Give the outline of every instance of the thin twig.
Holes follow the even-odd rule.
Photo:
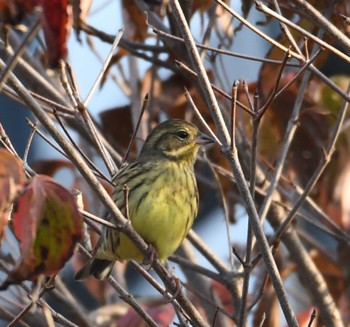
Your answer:
[[[223,276],[229,272],[229,270],[226,264],[208,247],[193,230],[190,230],[187,237],[194,247],[214,266]]]
[[[210,61],[213,67],[214,75],[218,81],[219,86],[220,84],[221,89],[228,89],[231,85],[231,79],[228,75],[230,72],[226,68],[226,64],[224,60],[223,56],[219,56],[216,54],[212,54],[214,55],[210,56]],[[218,68],[217,60],[218,58],[219,62],[220,68]]]
[[[77,88],[71,67],[67,62],[64,66],[61,60],[61,66],[60,75],[62,84],[65,88],[67,93],[70,97],[74,106],[77,110],[82,118],[88,131],[90,136],[94,142],[110,174],[113,176],[117,170],[115,164],[101,139],[99,135],[87,109],[81,99],[77,91]],[[69,78],[67,78],[67,73]]]
[[[250,222],[248,220],[248,225],[246,247],[246,252],[245,261],[243,265],[244,271],[244,276],[242,294],[241,304],[239,312],[238,325],[239,327],[243,327],[246,323],[246,319],[247,303],[250,280],[252,268],[251,260],[253,240],[254,235],[252,229]],[[252,139],[252,150],[250,166],[250,177],[249,179],[250,183],[249,187],[251,194],[253,200],[255,200],[255,194],[256,172],[257,161],[258,139],[258,135],[261,119],[253,119],[252,122],[253,126]],[[259,104],[258,90],[255,90],[254,95],[253,108],[255,112],[258,112]],[[247,96],[249,97],[249,92],[247,92]]]
[[[47,307],[51,312],[54,319],[59,322],[64,326],[69,327],[78,327],[78,326],[64,317],[58,314],[54,311],[52,309],[45,301],[41,300],[43,296],[50,288],[43,286],[41,290],[35,298],[21,310],[21,312],[7,325],[13,327],[17,322],[21,320],[24,315],[27,314],[32,307],[37,304],[41,307],[44,305],[48,306]],[[25,288],[29,295],[29,291],[26,286]],[[24,288],[24,284],[22,284],[23,289]]]
[[[301,211],[304,211],[304,213],[298,213],[299,217],[309,222],[309,223],[340,240],[347,242],[349,241],[349,235],[343,230],[329,217],[323,211],[311,198],[307,197],[306,200],[306,204],[310,206],[311,209],[315,211],[316,216],[323,220],[327,224],[321,225],[315,222],[314,216],[312,217],[307,213],[305,209],[301,208]],[[234,176],[231,172],[216,164],[212,163],[213,167],[223,176],[229,180],[235,182]],[[293,191],[289,188],[285,189],[281,188],[280,191],[283,196],[289,196],[294,191],[297,195],[301,195],[303,190],[301,188],[293,186]],[[292,208],[278,201],[273,200],[273,205],[281,208],[287,212],[288,211],[292,210]],[[266,192],[260,189],[257,189],[260,196],[264,197],[266,196]],[[332,228],[334,232],[333,232],[328,228]],[[258,255],[261,256],[261,254]]]
[[[228,12],[234,17],[236,18],[246,26],[253,31],[262,38],[266,40],[273,45],[281,50],[285,53],[288,51],[288,48],[278,42],[261,31],[252,24],[237,13],[224,2],[221,0],[214,0],[217,2]],[[303,56],[293,51],[290,51],[291,55],[295,58],[301,61],[305,61],[304,60]]]
[[[178,0],[174,0],[169,3],[171,8],[179,29],[184,39],[186,47],[194,68],[197,74],[200,86],[204,96],[204,98],[211,113],[216,126],[218,130],[220,140],[224,143],[229,143],[230,136],[219,107],[218,103],[216,99],[210,82],[203,64],[201,60],[189,27]]]
[[[308,70],[304,75],[298,93],[291,116],[288,122],[287,129],[284,135],[284,138],[282,143],[283,145],[281,152],[280,157],[275,167],[274,173],[270,181],[270,185],[265,198],[259,212],[261,222],[263,222],[265,219],[271,204],[275,190],[282,172],[283,167],[288,154],[289,148],[293,139],[298,126],[298,119],[305,91],[308,84],[311,73]]]
[[[349,103],[344,100],[342,106],[338,114],[337,120],[332,133],[330,137],[329,143],[326,149],[324,149],[322,159],[321,159],[312,176],[309,180],[303,192],[293,206],[293,209],[289,213],[285,220],[278,229],[275,237],[276,239],[280,238],[287,228],[290,225],[302,204],[303,204],[305,200],[313,189],[326,167],[330,161],[333,154],[335,150],[335,145],[337,141],[348,109]],[[350,94],[350,83],[346,92]]]
[[[179,68],[189,73],[193,76],[197,78],[198,78],[198,75],[196,73],[183,63],[179,61],[175,60],[175,62]],[[232,97],[228,94],[213,84],[210,84],[213,90],[215,91],[229,100],[232,101]],[[254,114],[252,110],[251,110],[243,104],[241,102],[237,101],[237,105],[242,109],[248,113],[248,114],[252,115]]]
[[[13,313],[2,306],[0,306],[0,312],[2,320],[5,320],[7,318],[12,320],[16,317],[15,316]],[[23,321],[19,320],[21,321],[18,321],[18,326],[27,327],[31,327],[31,326]]]
[[[108,72],[109,75],[116,84],[125,95],[128,96],[131,94],[130,88],[126,80],[125,75],[123,71],[122,67],[119,62],[116,64],[119,69],[119,74],[115,73],[111,68]],[[87,44],[91,51],[95,56],[99,62],[103,65],[105,60],[103,58],[99,52],[100,48],[95,46],[94,39],[89,35],[86,36]],[[102,85],[104,81],[102,79],[101,83]]]
[[[225,155],[229,161],[232,170],[234,174],[237,185],[244,202],[246,210],[260,250],[263,254],[263,258],[278,299],[288,324],[293,327],[298,326],[297,320],[288,300],[279,271],[269,247],[268,241],[264,232],[257,212],[243,173],[239,160],[237,150],[230,151],[227,150],[223,150]]]
[[[141,121],[143,117],[145,110],[147,106],[149,95],[148,97],[148,93],[147,93],[144,98],[141,109],[140,114],[137,121],[135,128],[129,143],[128,146],[127,150],[122,160],[122,165],[125,163],[128,158],[130,152],[133,144],[136,138],[137,133],[139,129]]]
[[[118,293],[121,299],[131,306],[140,317],[150,326],[157,327],[158,325],[154,320],[142,307],[130,293],[125,290],[123,286],[116,281],[112,276],[109,276],[108,281],[111,285]],[[91,257],[90,253],[80,244],[79,245],[79,249],[81,253],[88,257]]]
[[[70,106],[60,92],[60,88],[52,81],[48,75],[44,75],[27,62],[21,58],[19,58],[17,63],[16,68],[21,76],[30,76],[30,80],[25,80],[32,85],[36,86],[35,90],[40,90],[40,92],[51,99],[63,104]],[[6,47],[0,39],[0,53],[2,57],[13,56],[13,53],[9,47]],[[5,69],[6,65],[2,68]]]
[[[93,327],[90,316],[87,315],[87,311],[80,302],[77,301],[71,292],[72,291],[68,288],[59,275],[57,275],[55,279],[55,288],[51,291],[51,295],[56,298],[57,301],[64,303],[65,307],[70,308],[72,312],[71,320],[75,321],[79,321],[79,324],[84,324],[84,327]]]
[[[312,57],[306,62],[304,64],[297,72],[292,78],[292,79],[288,81],[286,85],[285,85],[278,91],[276,93],[274,97],[274,99],[275,99],[281,95],[283,95],[284,91],[293,83],[297,80],[302,73],[310,66],[312,65],[312,64],[316,59],[322,51],[322,49],[320,48],[318,49],[317,49]]]
[[[40,13],[37,12],[34,18],[34,22],[33,24],[29,29],[27,33],[24,37],[19,47],[7,63],[5,69],[1,71],[0,76],[0,92],[1,92],[4,84],[5,84],[10,72],[12,72],[17,64],[18,60],[23,54],[26,49],[26,46],[31,42],[38,32],[41,27],[40,23],[41,21]]]
[[[223,188],[217,173],[211,164],[210,160],[207,157],[204,152],[204,156],[217,184],[219,193],[219,200],[223,209],[225,219],[225,223],[227,238],[228,246],[229,260],[231,267],[230,267],[233,272],[234,270],[234,261],[232,251],[232,241],[230,233],[230,220],[228,207],[227,202]]]
[[[263,222],[267,214],[272,201],[272,198],[276,188],[283,169],[286,158],[291,144],[297,129],[297,124],[305,92],[311,75],[311,71],[306,71],[303,77],[291,116],[289,120],[282,144],[283,144],[280,157],[275,167],[275,170],[273,175],[266,195],[262,204],[259,212],[260,220]],[[314,45],[312,52],[312,57],[318,53],[318,46]],[[319,31],[319,36],[323,35],[323,31]]]
[[[124,32],[124,28],[120,28],[122,29],[119,29],[113,43],[109,53],[97,77],[95,81],[88,94],[83,103],[86,108],[93,94],[96,90],[100,83],[100,82],[104,75],[112,57],[121,39]]]
[[[310,39],[317,43],[321,46],[329,50],[342,59],[349,63],[350,63],[350,57],[345,54],[336,48],[330,45],[330,44],[315,36],[290,20],[276,13],[272,10],[259,1],[255,1],[257,10],[261,11],[266,14],[277,19],[290,27],[306,36]],[[345,39],[340,37],[341,33],[338,29],[336,34],[338,38],[342,43],[347,50],[350,51],[350,44],[345,35],[344,34]],[[327,22],[328,26],[330,25],[329,19],[323,19]],[[306,1],[298,1],[300,5]],[[327,28],[328,32],[331,29]]]
[[[261,320],[258,327],[263,327],[264,325],[264,323],[266,319],[266,314],[264,311],[261,318]]]
[[[308,38],[304,36],[303,39],[304,43],[305,55],[306,60],[309,60],[309,56],[308,45]]]
[[[230,137],[231,139],[230,148],[231,150],[236,147],[236,122],[237,102],[237,94],[238,90],[239,82],[238,80],[235,80],[232,87],[232,91],[231,110],[231,133]]]
[[[146,255],[148,254],[148,246],[144,241],[134,230],[131,226],[126,224],[127,221],[98,180],[90,170],[86,163],[80,157],[75,149],[62,135],[44,110],[40,107],[27,90],[13,74],[10,74],[8,82],[9,84],[23,100],[35,115],[40,122],[60,146],[61,146],[99,198],[106,207],[112,218],[126,226],[124,232],[135,244],[140,250],[140,251]],[[195,325],[200,326],[208,326],[201,316],[187,297],[183,294],[179,294],[177,299],[182,307]],[[153,267],[159,275],[171,292],[175,293],[177,290],[177,286],[175,282],[161,264],[157,261],[153,263]],[[3,69],[5,65],[1,59],[0,62],[0,69]]]
[[[215,314],[213,318],[211,326],[215,327],[214,326],[216,325],[216,321],[219,310],[218,307],[215,312]]]
[[[205,127],[207,132],[209,133],[211,137],[213,137],[216,143],[221,146],[222,145],[220,141],[210,127],[206,121],[203,117],[200,111],[195,104],[189,92],[185,86],[185,96],[193,110],[196,116],[200,121],[204,127]]]
[[[237,309],[239,307],[240,295],[241,291],[240,280],[233,278],[233,276],[237,276],[237,273],[229,270],[225,263],[221,261],[221,260],[200,238],[192,229],[190,231],[187,237],[194,247],[219,271],[221,277],[225,280],[225,284],[227,288],[231,295],[232,299],[234,301],[234,305]]]
[[[125,185],[124,183],[123,187],[124,197],[125,216],[127,220],[130,220],[129,209],[129,188],[126,183]]]
[[[54,319],[53,318],[51,313],[46,304],[43,304],[42,309],[41,307],[44,316],[46,320],[46,323],[48,327],[55,327]]]
[[[264,58],[257,57],[244,54],[240,54],[232,51],[224,50],[218,47],[213,47],[198,43],[195,43],[196,46],[201,49],[214,52],[216,54],[221,54],[251,61],[254,61],[266,63],[278,65],[282,64],[282,62],[283,61]],[[181,38],[177,36],[170,34],[169,34],[154,27],[150,25],[149,26],[155,33],[161,37],[163,37],[178,41],[178,42],[185,43],[184,39]],[[287,66],[293,67],[297,67],[301,66],[299,64],[291,63],[287,63]]]
[[[109,180],[107,176],[104,175],[101,171],[87,155],[82,151],[81,147],[80,147],[76,144],[74,140],[71,136],[57,112],[55,108],[53,111],[53,113],[60,126],[65,134],[69,140],[75,147],[76,149],[80,154],[92,168],[96,173],[98,176],[107,181]]]
[[[172,262],[174,262],[191,270],[197,273],[209,278],[217,281],[223,284],[226,284],[227,280],[223,278],[221,274],[217,273],[214,272],[208,269],[194,263],[193,262],[183,258],[183,257],[176,255],[171,255],[168,260]],[[241,274],[233,272],[231,277],[233,278],[237,278],[241,277]]]
[[[251,99],[250,95],[247,81],[243,80],[242,83],[243,88],[245,93],[245,95],[249,104],[251,110],[252,109],[254,112],[254,105]]]
[[[343,47],[350,54],[350,41],[348,37],[341,31],[326,17],[311,5],[309,2],[301,0],[291,0],[298,8],[301,13],[309,16],[314,21],[316,25],[322,28],[327,34],[331,36],[335,43],[337,43]]]
[[[310,320],[307,326],[307,327],[311,327],[313,322],[317,316],[316,313],[316,309],[314,308],[310,317]]]
[[[300,48],[292,34],[284,23],[280,22],[280,26],[282,31],[287,38],[290,43],[296,52],[302,55],[302,52]],[[279,4],[277,0],[273,0],[273,3],[275,7],[278,14],[282,15],[282,13]]]
[[[215,307],[218,311],[234,321],[237,321],[235,314],[232,314],[226,311],[223,307],[219,306],[218,305],[218,304],[211,299],[203,295],[199,290],[194,288],[193,286],[188,283],[183,283],[183,285],[187,290],[189,292],[198,297],[202,300],[206,302],[208,304]]]
[[[35,122],[30,134],[28,138],[28,140],[25,149],[23,157],[23,160],[26,164],[27,162],[28,156],[31,145],[35,134],[37,129],[37,122]]]
[[[137,49],[148,51],[166,52],[164,48],[157,48],[150,46],[146,46],[143,44],[135,42],[131,42],[123,38],[122,38],[119,45],[126,50],[131,54],[138,58],[144,59],[144,60],[161,67],[163,67],[175,72],[177,72],[173,65],[165,61],[158,59],[136,50]],[[85,31],[87,34],[92,35],[97,37],[101,40],[108,43],[112,43],[115,37],[114,35],[110,35],[91,26],[84,22],[80,23],[81,30]]]
[[[81,214],[88,219],[98,223],[109,228],[120,230],[122,227],[118,225],[116,225],[105,219],[101,218],[86,211],[82,209],[80,209]]]
[[[68,156],[56,145],[43,133],[41,132],[29,118],[26,118],[26,121],[29,126],[33,129],[35,129],[36,134],[39,136],[46,142],[54,149],[63,156],[68,159]],[[98,170],[94,170],[95,166],[87,156],[82,152],[81,151],[79,147],[76,147],[77,151],[79,151],[82,156],[84,156],[85,160],[93,167],[94,174],[103,180],[107,182],[112,184],[109,179]],[[73,144],[75,144],[74,141]]]
[[[35,98],[39,100],[47,105],[52,108],[55,108],[58,112],[72,116],[74,115],[74,112],[72,107],[68,107],[61,104],[55,101],[32,91],[30,91],[31,95]]]
[[[133,261],[130,262],[133,266],[140,274],[146,280],[165,298],[166,302],[171,302],[171,303],[177,311],[181,312],[181,314],[185,316],[186,316],[188,320],[189,318],[179,304],[167,290],[159,284],[157,280],[150,275],[148,271],[147,271],[139,264]]]
[[[0,124],[0,138],[1,142],[5,145],[8,150],[16,156],[19,157],[19,156],[12,143],[1,123]]]
[[[338,15],[342,18],[347,25],[350,25],[350,17],[346,16],[342,14]]]
[[[252,309],[259,301],[263,295],[264,294],[264,290],[267,284],[268,280],[268,273],[264,273],[264,276],[259,279],[259,282],[261,282],[260,288],[258,289],[256,293],[257,293],[256,297],[252,300],[251,301],[249,305],[246,309],[248,312],[252,310]]]
[[[279,69],[279,70],[276,81],[275,81],[273,89],[265,104],[264,103],[263,107],[258,110],[258,115],[256,119],[261,119],[261,118],[264,114],[268,108],[269,106],[275,98],[277,93],[278,89],[282,76],[284,70],[287,62],[290,57],[290,49],[288,49],[288,50],[285,54],[283,62]]]
[[[250,29],[258,35],[273,45],[285,52],[289,49],[274,40],[251,24],[246,20],[235,12],[221,0],[216,0],[224,9],[230,13],[239,20]],[[338,86],[331,80],[321,72],[314,66],[310,64],[309,70],[336,92],[344,99],[350,102],[350,97]],[[307,59],[302,55],[291,51],[291,55],[295,58],[303,62]]]

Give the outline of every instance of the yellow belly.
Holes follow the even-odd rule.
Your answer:
[[[198,206],[198,195],[195,177],[192,169],[181,170],[177,167],[169,166],[163,168],[162,173],[149,184],[145,184],[140,187],[134,188],[132,182],[128,186],[130,190],[128,201],[129,206],[129,216],[132,224],[135,229],[147,243],[152,245],[156,249],[159,260],[164,261],[179,247],[192,225],[193,221],[197,214]],[[120,260],[133,259],[139,262],[143,262],[144,256],[133,243],[125,234],[110,230],[109,232],[116,233],[112,239],[119,241],[114,241],[114,245],[110,244],[106,247],[102,246],[98,252],[97,257],[111,260],[116,259]],[[114,251],[109,251],[112,246]],[[122,207],[121,202],[117,206]]]
[[[191,227],[194,219],[197,213],[198,206],[196,194],[196,184],[194,190],[185,190],[181,187],[175,186],[174,179],[184,179],[179,185],[186,185],[185,177],[177,176],[171,176],[172,178],[167,174],[154,182],[151,189],[138,207],[134,202],[133,204],[133,198],[138,199],[137,193],[129,199],[129,206],[131,223],[135,229],[147,243],[152,244],[157,251],[159,259],[162,261],[166,260],[180,245]],[[123,234],[120,237],[120,243],[117,249],[117,254],[120,259],[133,259],[139,261],[143,261],[143,256],[134,244]],[[195,181],[194,176],[190,177]]]

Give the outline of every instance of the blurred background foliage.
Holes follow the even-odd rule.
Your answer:
[[[345,326],[350,323],[350,272],[348,263],[350,216],[350,153],[349,111],[341,111],[350,96],[348,91],[350,66],[350,7],[348,1],[264,1],[186,1],[178,1],[193,35],[226,124],[230,126],[233,103],[237,105],[235,136],[240,160],[247,182],[255,184],[255,202],[258,213],[269,197],[272,201],[263,224],[266,235],[273,245],[273,254],[300,326]],[[1,33],[0,56],[3,63],[0,73],[0,117],[2,146],[23,160],[29,186],[33,172],[52,177],[65,188],[81,190],[84,210],[102,217],[104,210],[102,204],[69,157],[56,149],[52,136],[39,122],[29,106],[8,81],[12,71],[59,128],[65,138],[95,164],[89,166],[110,193],[111,188],[109,172],[101,159],[101,154],[76,104],[77,99],[84,103],[90,118],[114,162],[119,166],[138,122],[145,97],[147,102],[128,161],[134,159],[151,129],[165,119],[180,118],[190,121],[206,131],[203,119],[216,135],[220,135],[213,113],[196,75],[196,71],[169,3],[174,1],[4,0],[0,2]],[[201,197],[201,208],[194,229],[201,236],[190,235],[189,240],[170,260],[170,267],[183,284],[183,290],[210,326],[282,326],[286,324],[278,305],[278,298],[259,255],[259,248],[250,242],[251,231],[244,208],[246,204],[239,192],[223,147],[216,145],[200,156],[196,165]],[[0,314],[4,326],[12,321],[12,325],[145,326],[146,322],[121,299],[109,283],[90,279],[81,284],[72,281],[72,276],[85,259],[76,250],[72,258],[70,249],[60,257],[58,273],[53,276],[47,267],[35,274],[11,280],[12,286],[0,293]],[[116,263],[115,277],[137,300],[158,325],[167,326],[183,317],[178,306],[169,304],[141,275],[138,267],[129,263]],[[0,249],[3,289],[26,254],[20,253],[11,222],[4,233]],[[3,186],[2,222],[7,224],[9,202],[20,201],[8,196]],[[294,207],[297,213],[286,230],[276,236],[276,232]],[[12,173],[5,159],[0,155],[0,167],[7,184]],[[267,193],[279,169],[281,173],[273,194]],[[122,35],[110,59],[106,61],[116,37]],[[233,99],[233,81],[238,81],[237,102]],[[308,188],[307,196],[299,205],[296,200]],[[289,23],[268,13],[268,9],[284,17]],[[98,240],[97,234],[89,230],[92,244]],[[71,240],[73,236],[67,233],[61,240],[62,244]],[[36,243],[37,229],[28,241]],[[45,282],[41,275],[50,275],[49,284]],[[188,98],[193,100],[200,116],[195,111]],[[19,193],[24,191],[22,182],[18,184]],[[90,92],[96,80],[97,88]],[[57,208],[64,206],[58,201]]]

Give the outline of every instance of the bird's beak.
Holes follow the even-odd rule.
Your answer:
[[[203,133],[201,133],[196,137],[195,142],[195,143],[199,145],[203,145],[213,143],[215,142],[213,138]]]

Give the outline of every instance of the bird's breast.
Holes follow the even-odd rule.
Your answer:
[[[133,191],[130,188],[129,199],[129,211],[132,224],[138,233],[144,238],[146,242],[151,243],[156,249],[160,259],[164,260],[176,250],[183,240],[191,227],[198,210],[198,197],[197,186],[193,170],[180,167],[163,167],[162,172],[155,176],[147,182],[146,179],[143,186]]]

